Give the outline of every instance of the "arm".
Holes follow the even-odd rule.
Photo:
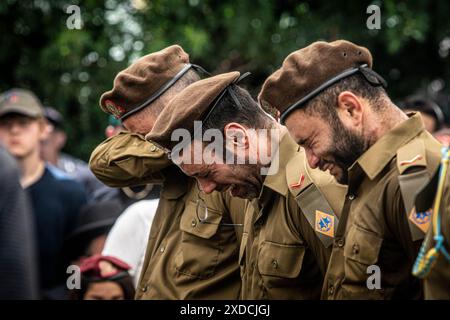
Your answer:
[[[121,132],[100,144],[92,153],[89,163],[90,168],[98,179],[110,187],[123,187],[151,183],[161,183],[163,180],[162,170],[172,164],[172,163],[163,152],[150,142],[146,141],[144,137],[135,133],[125,132]]]

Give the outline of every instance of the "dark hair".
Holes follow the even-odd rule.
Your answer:
[[[69,292],[69,296],[70,300],[84,300],[85,295],[89,288],[90,284],[100,282],[107,282],[111,281],[119,285],[123,292],[124,300],[134,300],[135,290],[131,276],[129,274],[119,278],[113,279],[107,278],[100,280],[94,280],[83,275],[81,275],[81,284],[80,289],[71,289]]]
[[[227,89],[233,93],[226,92],[207,119],[202,123],[203,132],[209,129],[218,129],[223,132],[225,125],[231,122],[235,122],[250,128],[267,128],[271,126],[270,118],[251,96],[248,91],[234,84]],[[239,103],[238,105],[230,94],[234,94]]]
[[[326,89],[317,96],[308,102],[304,108],[305,112],[309,114],[317,114],[330,121],[336,121],[337,117],[337,110],[336,112],[337,101],[339,94],[344,91],[349,91],[360,97],[367,99],[371,104],[375,111],[381,111],[385,106],[385,102],[388,98],[386,92],[382,86],[372,86],[361,74],[356,74],[341,80],[332,86]]]

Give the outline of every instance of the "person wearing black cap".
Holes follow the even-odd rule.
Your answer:
[[[81,210],[78,216],[75,227],[66,239],[67,247],[65,254],[67,255],[69,260],[76,264],[82,259],[102,252],[108,233],[122,212],[122,205],[118,199],[86,204]]]
[[[385,89],[387,83],[372,68],[372,56],[368,49],[344,40],[331,42],[316,42],[292,53],[284,60],[281,68],[273,73],[265,82],[259,95],[260,104],[275,107],[280,113],[280,118],[298,144],[304,147],[310,167],[330,171],[337,180],[348,185],[348,191],[334,238],[333,247],[322,293],[323,299],[415,299],[423,297],[420,282],[412,276],[411,270],[420,245],[429,224],[431,212],[428,208],[415,208],[416,194],[429,180],[439,165],[441,145],[425,130],[419,113],[407,115],[391,101]]]
[[[41,296],[45,298],[64,298],[65,277],[64,242],[65,237],[71,232],[80,209],[86,201],[86,196],[82,186],[45,163],[40,157],[40,144],[46,137],[46,122],[41,104],[37,97],[30,91],[22,89],[12,89],[0,95],[0,140],[16,159],[21,170],[21,185],[30,194],[37,232],[38,254]]]
[[[445,122],[444,115],[440,107],[432,100],[422,95],[414,95],[406,98],[398,104],[405,113],[414,112],[420,112],[426,130],[433,134],[438,131],[444,126]]]

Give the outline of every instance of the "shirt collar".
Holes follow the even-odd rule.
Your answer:
[[[350,172],[355,170],[355,164],[359,165],[362,170],[370,179],[374,179],[395,156],[399,148],[425,130],[420,113],[410,113],[407,120],[398,125],[384,135],[364,153],[360,156],[356,162],[349,170]]]
[[[288,188],[288,184],[286,180],[286,165],[288,164],[289,160],[297,154],[300,148],[291,137],[286,128],[281,126],[280,135],[280,139],[279,146],[274,155],[273,160],[270,167],[270,171],[274,170],[275,174],[271,175],[267,175],[264,181],[263,187],[260,194],[260,199],[271,193],[264,192],[264,188],[269,188],[274,191],[284,196],[288,194],[289,190]]]

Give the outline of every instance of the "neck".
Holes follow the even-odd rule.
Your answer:
[[[45,162],[40,158],[38,151],[33,151],[31,154],[25,157],[18,160],[19,165],[21,169],[21,177],[20,181],[23,188],[27,188],[33,184],[41,178],[43,174],[45,166]]]
[[[46,161],[55,166],[59,165],[58,164],[59,154],[59,152],[55,151],[56,152],[51,152],[47,157]]]
[[[272,162],[272,158],[277,152],[284,134],[289,134],[286,129],[276,122],[269,130],[268,135],[267,133],[266,143],[260,143],[259,140],[263,137],[258,137],[258,163],[259,163],[261,168],[267,168],[267,169],[271,166]],[[265,146],[264,150],[259,147],[260,146]]]
[[[386,110],[380,114],[374,117],[379,121],[375,121],[373,126],[371,132],[370,136],[372,137],[370,140],[370,145],[374,144],[378,139],[379,139],[398,125],[407,120],[408,116],[401,110],[392,103]]]

